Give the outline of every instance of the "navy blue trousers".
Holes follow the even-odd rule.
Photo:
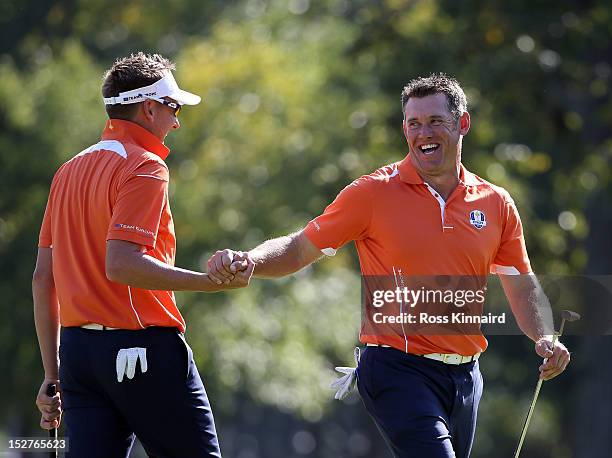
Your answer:
[[[372,417],[396,457],[402,458],[469,458],[475,432],[478,405],[482,394],[483,382],[477,361],[459,365],[451,365],[419,356],[408,354],[393,348],[377,347],[367,347],[361,356],[357,371],[359,392],[367,410]]]
[[[68,458],[111,458],[128,457],[136,434],[148,455],[155,458],[221,457],[211,408],[190,348],[179,331],[173,328],[155,327],[137,331],[120,330],[102,331],[73,328],[62,328],[60,343],[60,382],[69,447]],[[116,356],[121,348],[143,347],[147,349],[148,371],[142,374],[139,362],[132,380],[125,377],[119,384],[116,373]]]

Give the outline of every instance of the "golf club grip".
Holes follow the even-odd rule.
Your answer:
[[[52,383],[47,386],[46,393],[49,397],[54,397],[57,392],[57,386]],[[57,439],[57,430],[58,429],[55,428],[48,430],[49,438],[53,439]],[[49,451],[48,457],[52,458],[57,458],[58,456],[57,449],[56,449]]]

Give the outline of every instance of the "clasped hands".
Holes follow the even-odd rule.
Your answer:
[[[237,251],[226,249],[225,250],[217,251],[211,256],[207,262],[207,271],[209,278],[223,289],[229,289],[240,288],[248,286],[254,270],[255,264],[249,256],[248,252]]]

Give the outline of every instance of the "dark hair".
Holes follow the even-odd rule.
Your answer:
[[[103,80],[102,91],[103,97],[109,97],[118,96],[119,93],[150,85],[163,78],[167,72],[175,69],[174,63],[159,54],[146,54],[142,52],[138,52],[127,57],[117,59],[110,69],[105,72]],[[140,103],[128,104],[104,105],[109,118],[131,120],[136,113]]]
[[[401,95],[402,111],[405,112],[405,107],[407,102],[410,97],[422,98],[428,96],[442,93],[446,95],[448,108],[456,122],[467,109],[467,100],[464,92],[457,80],[442,73],[433,73],[427,77],[421,77],[411,80],[404,88]]]

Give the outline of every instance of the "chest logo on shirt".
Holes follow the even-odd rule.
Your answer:
[[[470,212],[470,222],[475,228],[480,229],[484,228],[487,224],[485,215],[482,211],[478,210],[474,210]]]

